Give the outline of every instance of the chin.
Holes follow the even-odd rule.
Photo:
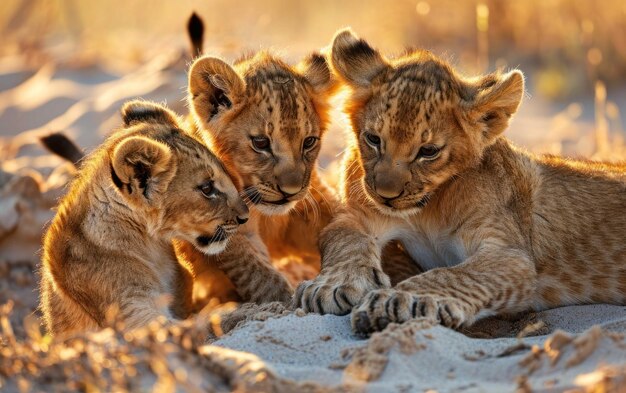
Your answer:
[[[295,201],[291,201],[286,203],[279,205],[267,203],[260,203],[253,206],[264,215],[286,215],[296,206],[297,202]]]
[[[403,209],[399,209],[382,205],[378,202],[372,201],[378,211],[384,215],[400,218],[406,219],[421,212],[423,208],[415,207]]]
[[[413,206],[405,208],[398,208],[389,206],[381,203],[373,196],[366,189],[365,194],[369,200],[380,213],[387,216],[401,218],[406,219],[421,212],[425,204],[423,203],[418,203]],[[422,200],[425,200],[425,196]]]
[[[218,242],[214,242],[208,245],[204,246],[198,246],[201,252],[202,252],[207,255],[213,255],[218,254],[224,251],[226,248],[228,244],[228,240],[223,240]]]

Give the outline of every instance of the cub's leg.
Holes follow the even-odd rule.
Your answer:
[[[178,319],[186,319],[193,311],[193,277],[192,272],[183,265],[181,264],[175,267],[177,271],[175,276],[176,278],[172,288],[173,294],[171,309],[173,316]]]
[[[124,328],[130,330],[146,326],[148,323],[161,317],[165,317],[166,323],[173,323],[176,319],[171,312],[167,300],[159,297],[158,294],[145,290],[132,288],[125,291],[126,295],[121,300],[119,306],[119,317],[124,323]]]
[[[352,311],[352,326],[355,332],[365,334],[384,329],[390,322],[401,323],[416,317],[425,317],[434,319],[446,326],[456,328],[464,324],[471,324],[477,316],[484,316],[502,312],[516,312],[528,307],[534,295],[537,279],[534,265],[526,253],[516,249],[483,245],[476,253],[460,265],[449,268],[437,268],[399,283],[395,288],[378,290],[369,293],[360,306]]]
[[[328,313],[343,315],[349,313],[352,307],[360,303],[365,294],[375,289],[390,287],[390,278],[382,271],[381,262],[381,250],[374,235],[369,235],[363,221],[355,219],[354,215],[348,212],[341,212],[335,219],[320,235],[320,249],[322,257],[322,269],[320,274],[316,279],[302,282],[297,289],[294,298],[293,306],[302,308],[306,311],[323,314]]]
[[[182,242],[177,242],[177,253],[186,254],[185,259],[193,260],[193,265],[204,264],[215,265],[229,278],[238,294],[243,302],[265,303],[276,301],[286,302],[290,301],[293,291],[286,278],[272,266],[267,250],[258,235],[251,231],[245,232],[241,231],[233,235],[226,250],[217,255],[209,256],[191,250],[192,246]]]
[[[177,259],[185,268],[191,272],[192,280],[188,289],[192,294],[192,313],[196,313],[205,308],[211,299],[217,299],[220,304],[231,302],[241,302],[241,299],[236,290],[233,284],[226,274],[217,266],[217,262],[214,257],[207,256],[190,243],[182,241],[174,241]]]
[[[230,279],[234,285],[237,292],[245,302],[253,302],[258,304],[276,301],[287,302],[291,300],[293,291],[288,281],[271,263],[268,252],[258,234],[253,232],[234,234],[229,247],[222,253],[214,256],[218,266]]]

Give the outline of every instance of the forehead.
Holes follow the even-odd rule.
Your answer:
[[[307,134],[314,132],[319,126],[319,120],[314,109],[312,101],[301,78],[287,70],[275,69],[261,69],[246,77],[247,92],[250,98],[250,105],[257,109],[260,117],[266,124],[266,132],[271,135],[280,134],[291,140],[302,133]]]
[[[416,61],[400,65],[393,68],[381,78],[367,107],[366,122],[381,132],[390,134],[400,143],[423,136],[425,130],[431,128],[447,114],[450,107],[458,103],[459,91],[459,86],[449,67],[432,60],[425,61]]]
[[[220,165],[216,158],[207,147],[180,129],[164,127],[156,132],[155,139],[169,146],[180,161],[185,161],[185,167],[192,171],[208,171],[210,175],[218,175]]]

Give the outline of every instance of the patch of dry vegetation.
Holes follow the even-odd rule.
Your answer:
[[[191,320],[168,326],[161,321],[155,321],[145,328],[127,332],[115,327],[108,327],[100,331],[59,339],[54,339],[41,333],[36,319],[28,319],[26,328],[27,336],[24,340],[16,337],[10,320],[13,304],[9,303],[0,306],[0,389],[4,392],[89,391],[226,392],[238,391],[289,392],[337,392],[354,391],[348,386],[327,388],[311,383],[298,383],[280,378],[264,362],[254,355],[206,344],[208,333],[206,328],[198,326]],[[247,308],[245,316],[261,319],[269,314],[274,315],[275,306],[260,310]]]

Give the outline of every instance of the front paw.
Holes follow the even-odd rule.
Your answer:
[[[321,314],[347,315],[355,305],[359,303],[367,293],[373,290],[389,286],[389,278],[382,271],[375,269],[371,269],[370,274],[352,278],[348,277],[342,277],[339,279],[332,279],[327,276],[318,276],[315,280],[302,282],[296,290],[292,304],[295,309],[299,307],[308,312],[315,312]]]
[[[427,295],[416,295],[406,291],[391,289],[383,289],[370,292],[359,306],[353,309],[351,319],[353,331],[358,334],[368,335],[374,332],[383,330],[389,323],[402,323],[414,318],[425,317],[436,321],[448,327],[457,328],[467,321],[466,313],[463,304],[454,298],[438,298]]]

